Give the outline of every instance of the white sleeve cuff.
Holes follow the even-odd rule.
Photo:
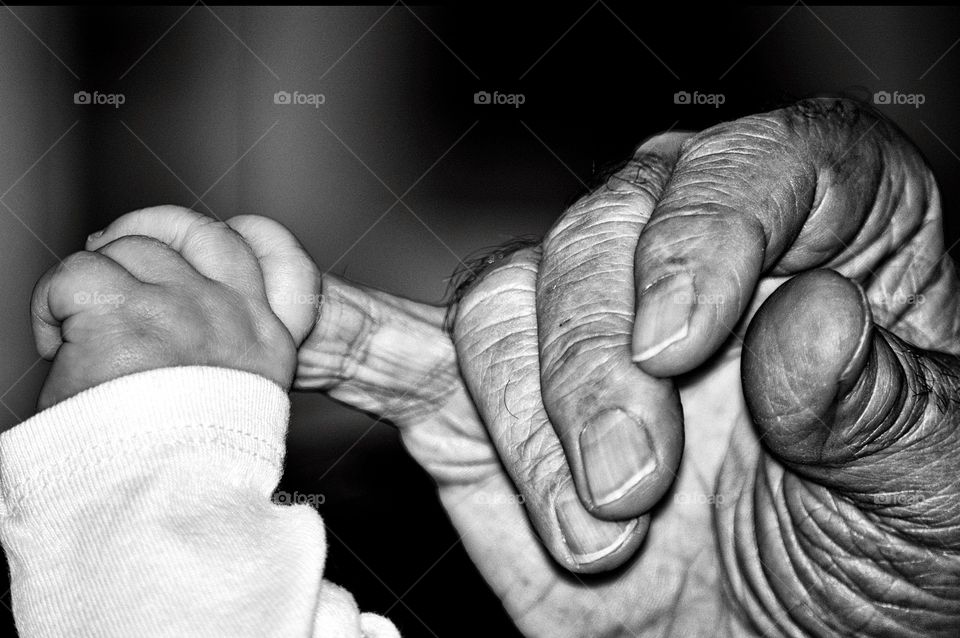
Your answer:
[[[395,629],[386,621],[359,613],[355,605],[337,608],[322,578],[327,549],[322,521],[315,510],[305,505],[282,506],[270,501],[282,471],[290,399],[282,389],[262,376],[209,366],[160,369],[120,378],[90,389],[46,410],[0,436],[0,535],[10,563],[13,610],[21,636],[42,637],[73,635],[165,637],[194,636],[309,636],[322,619],[336,636],[395,636]]]

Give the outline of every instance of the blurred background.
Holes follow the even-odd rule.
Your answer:
[[[297,233],[323,270],[415,299],[440,302],[448,276],[470,253],[524,234],[540,235],[601,169],[625,157],[644,137],[668,129],[697,129],[813,94],[840,92],[869,101],[881,90],[878,107],[907,132],[927,156],[943,188],[948,246],[956,240],[960,135],[957,124],[960,12],[957,8],[855,8],[792,6],[754,8],[618,7],[599,1],[592,4],[460,9],[415,6],[238,8],[212,5],[107,8],[5,7],[0,11],[0,423],[5,429],[31,416],[48,365],[37,359],[30,334],[28,304],[33,283],[45,270],[82,246],[84,238],[126,211],[171,202],[222,218],[244,213],[274,216]],[[319,395],[296,395],[283,491],[324,496],[320,509],[331,533],[327,576],[353,592],[362,609],[389,614],[406,636],[515,635],[511,624],[468,560],[437,501],[430,480],[407,458],[391,426],[337,405]],[[0,624],[12,626],[7,592],[0,599]]]

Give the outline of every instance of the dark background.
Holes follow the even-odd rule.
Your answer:
[[[625,157],[644,138],[663,129],[695,129],[820,93],[843,93],[869,100],[876,90],[924,95],[924,105],[879,107],[906,130],[928,157],[943,187],[948,246],[956,240],[960,135],[957,125],[960,13],[956,8],[839,8],[802,5],[754,8],[616,6],[596,4],[458,9],[433,7],[271,8],[209,6],[97,8],[0,7],[0,353],[0,424],[7,428],[29,416],[47,368],[33,352],[27,309],[31,285],[51,264],[81,247],[83,238],[128,210],[161,203],[179,203],[222,218],[248,212],[276,217],[297,233],[322,269],[419,300],[440,302],[453,268],[475,250],[524,234],[542,234],[600,169]],[[297,395],[283,490],[323,496],[322,514],[331,533],[327,577],[353,591],[362,609],[389,614],[406,636],[514,635],[511,624],[472,567],[436,500],[431,482],[405,454],[393,428],[316,395]],[[325,94],[320,109],[273,104],[275,90]],[[523,106],[475,105],[472,94],[481,90],[524,94]],[[124,94],[122,107],[74,105],[77,90]],[[674,104],[675,91],[724,94],[722,107]]]

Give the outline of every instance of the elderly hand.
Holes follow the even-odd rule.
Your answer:
[[[516,616],[524,629],[542,635],[628,634],[659,635],[857,635],[950,636],[960,630],[960,412],[957,408],[960,292],[953,264],[944,254],[939,195],[932,175],[914,147],[890,123],[846,100],[814,100],[718,126],[693,136],[673,134],[650,140],[607,184],[569,209],[537,250],[522,250],[475,282],[459,305],[454,334],[464,378],[493,440],[526,501],[544,542],[556,557],[572,526],[579,539],[593,539],[593,556],[628,558],[634,546],[608,530],[612,521],[647,537],[638,555],[602,581],[544,575],[525,564],[503,588],[507,598],[538,583],[542,590]],[[577,511],[571,526],[565,486],[572,481],[593,522]]]
[[[957,533],[960,416],[957,412],[958,286],[952,262],[943,257],[939,199],[933,177],[915,149],[890,124],[846,101],[820,100],[714,127],[697,135],[673,134],[650,139],[604,186],[569,209],[540,247],[516,251],[476,278],[456,308],[454,333],[461,377],[442,329],[442,311],[330,279],[318,327],[301,349],[297,386],[317,389],[397,422],[409,451],[438,480],[441,498],[479,568],[525,634],[547,636],[622,635],[701,636],[841,635],[951,636],[960,624],[960,540]]]

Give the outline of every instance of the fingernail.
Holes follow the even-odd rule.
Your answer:
[[[103,234],[104,232],[102,229],[91,234],[87,237],[87,242],[91,242],[96,240],[100,238]]]
[[[596,519],[587,512],[581,504],[572,482],[559,494],[556,506],[556,512],[561,533],[574,561],[580,565],[592,563],[610,554],[622,545],[638,525],[636,520],[618,523]]]
[[[629,414],[619,409],[612,409],[601,413],[589,421],[580,434],[581,453],[588,487],[595,506],[602,506],[619,500],[642,480],[656,469],[657,460],[654,451],[652,441],[646,428]]]
[[[693,284],[693,277],[686,273],[678,273],[659,280],[644,291],[638,301],[638,313],[635,321],[633,343],[634,361],[641,362],[651,358],[687,336],[696,293]]]

